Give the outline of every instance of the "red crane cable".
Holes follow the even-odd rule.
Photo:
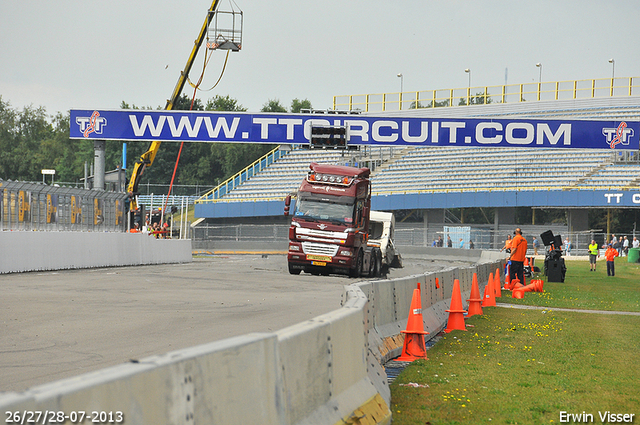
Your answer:
[[[165,200],[165,204],[163,210],[166,211],[167,206],[170,194],[171,194],[172,188],[177,170],[178,165],[184,144],[183,140],[180,145],[179,151],[177,157],[173,172],[167,197]],[[192,99],[189,110],[193,109],[195,98],[198,87],[202,82],[207,63],[208,63],[207,56],[205,53],[205,59],[204,63],[203,70],[198,81],[195,85],[194,91]]]
[[[206,53],[205,55],[203,68],[202,72],[198,81],[194,86],[194,90],[192,99],[189,110],[192,110],[194,103],[197,91],[202,82],[206,68],[211,57],[213,53],[213,50],[207,59]],[[162,211],[166,211],[167,206],[169,197],[171,193],[173,184],[177,170],[178,165],[182,150],[183,149],[184,141],[182,141],[180,146],[173,173],[168,194]],[[210,90],[216,87],[220,81],[225,71],[229,54],[229,50],[227,53],[221,74],[214,86]]]

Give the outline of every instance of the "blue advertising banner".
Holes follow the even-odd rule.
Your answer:
[[[288,114],[231,112],[121,110],[71,110],[70,135],[72,139],[87,139],[139,141],[239,142],[244,143],[289,144],[309,144],[312,126],[346,126],[348,145],[409,146],[459,146],[538,147],[639,150],[640,122],[632,121],[492,119],[385,117],[368,115],[316,114]]]

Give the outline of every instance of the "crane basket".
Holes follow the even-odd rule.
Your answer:
[[[241,51],[242,41],[243,11],[237,10],[233,10],[231,11],[216,11],[208,31],[206,44],[208,49],[213,50],[219,49],[224,50]]]

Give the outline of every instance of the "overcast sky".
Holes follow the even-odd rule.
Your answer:
[[[293,98],[309,99],[315,108],[331,108],[333,95],[399,92],[401,80],[396,75],[402,72],[405,91],[466,87],[469,79],[464,70],[470,68],[472,86],[508,84],[538,82],[540,68],[535,63],[542,63],[542,81],[610,78],[613,70],[609,59],[615,58],[615,77],[640,77],[640,0],[517,0],[505,1],[355,0],[293,1],[236,0],[244,15],[243,50],[230,54],[226,72],[216,90],[197,94],[204,102],[215,95],[230,95],[251,111],[257,111],[270,99],[279,99],[287,108]],[[0,96],[13,107],[44,106],[49,114],[76,109],[116,109],[122,101],[139,106],[164,107],[187,60],[212,1],[208,0],[0,0]],[[211,60],[201,87],[209,89],[219,76],[226,53],[217,50]],[[201,54],[190,76],[196,80],[202,68]],[[231,10],[230,0],[221,0],[221,10]]]

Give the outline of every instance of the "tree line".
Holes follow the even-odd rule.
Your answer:
[[[92,163],[94,156],[93,140],[69,140],[70,118],[69,113],[58,113],[53,116],[48,115],[45,108],[29,106],[18,111],[0,96],[0,178],[5,180],[42,181],[41,169],[56,169],[55,181],[79,184],[84,175],[85,163]],[[181,185],[215,186],[273,149],[274,145],[261,144],[207,143],[186,143],[182,151],[174,183]],[[140,185],[153,184],[169,184],[178,154],[180,143],[163,142],[152,165],[143,174]],[[231,111],[247,111],[244,107],[231,97],[217,95],[204,103],[198,98],[193,101],[184,94],[175,101],[173,109],[184,110]],[[302,109],[312,109],[310,100],[293,99],[289,111],[278,99],[270,99],[263,106],[261,112],[298,112]],[[122,141],[106,141],[105,170],[115,170],[122,162]],[[127,146],[127,169],[129,178],[134,163],[150,146],[145,142],[129,142]],[[140,108],[122,101],[121,109],[153,109],[149,107]]]

